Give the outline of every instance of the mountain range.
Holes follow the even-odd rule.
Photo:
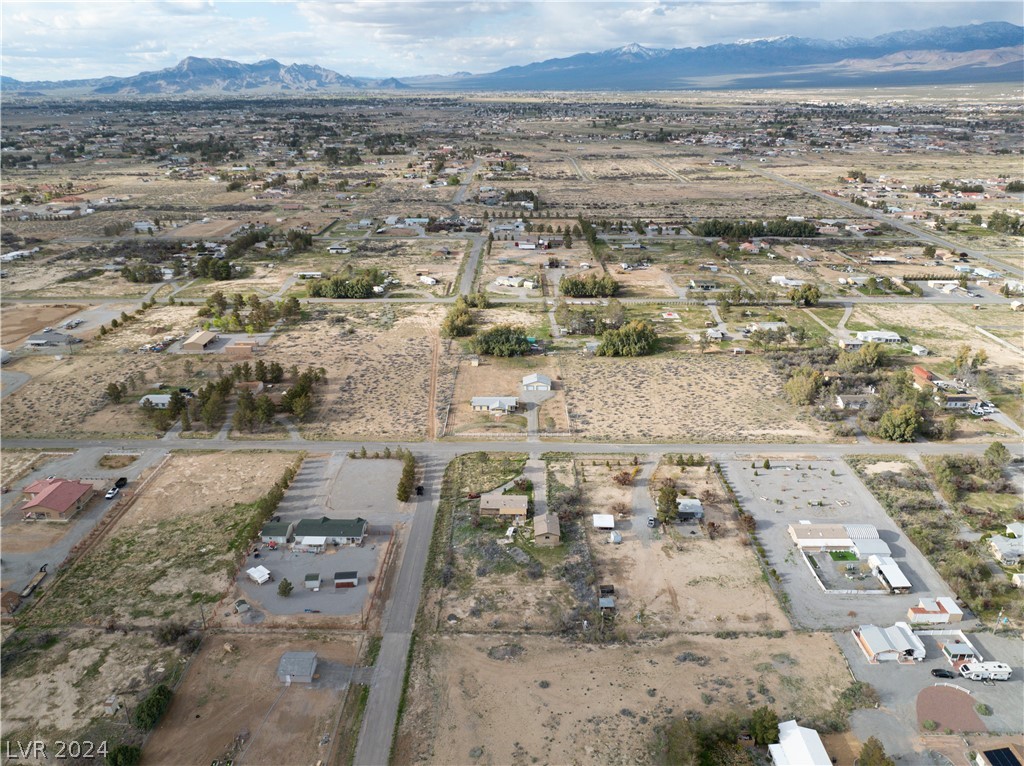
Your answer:
[[[379,79],[344,75],[313,64],[284,65],[270,58],[250,65],[224,59],[190,57],[169,68],[128,77],[108,77],[86,80],[24,82],[0,76],[0,88],[7,92],[41,95],[63,93],[115,96],[282,92],[303,93],[373,90],[653,90],[865,86],[997,82],[1024,81],[1024,27],[1004,22],[990,22],[966,26],[895,32],[868,39],[823,40],[788,36],[690,48],[649,48],[635,44],[595,53],[583,53],[480,74],[467,73]]]

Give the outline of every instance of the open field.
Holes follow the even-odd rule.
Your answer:
[[[670,440],[703,441],[747,440],[762,442],[808,440],[820,437],[819,427],[800,419],[794,407],[781,397],[781,383],[762,361],[752,356],[738,358],[718,352],[703,355],[689,354],[630,359],[567,357],[563,360],[563,375],[573,431],[585,439],[646,440]]]
[[[228,589],[238,561],[238,551],[249,541],[235,539],[256,511],[249,505],[266,492],[297,459],[293,455],[263,452],[251,454],[233,453],[177,454],[155,469],[148,484],[122,493],[121,503],[135,501],[105,540],[79,560],[45,591],[42,601],[22,617],[23,624],[40,627],[80,624],[99,625],[112,624],[153,625],[169,620],[188,622],[196,619],[200,604],[216,604]]]
[[[326,757],[334,743],[322,743],[323,736],[331,734],[358,653],[354,638],[326,634],[304,637],[294,636],[234,634],[229,632],[208,637],[193,662],[170,707],[147,744],[143,764],[208,764],[220,757],[244,757],[249,763],[313,763]],[[319,678],[311,684],[294,684],[288,687],[278,681],[276,671],[282,654],[291,651],[316,651]],[[239,748],[235,737],[247,731]]]
[[[432,350],[443,308],[384,308],[346,307],[338,311],[319,310],[314,318],[275,336],[262,354],[267,361],[279,361],[286,369],[292,365],[325,367],[328,381],[321,389],[318,409],[302,428],[304,435],[311,439],[370,438],[401,440],[423,439],[427,433],[429,419],[435,416],[429,409]]]
[[[628,646],[580,644],[549,636],[463,635],[425,637],[416,643],[405,711],[399,727],[395,763],[530,763],[533,757],[549,763],[600,764],[653,762],[649,748],[655,726],[671,716],[714,708],[746,710],[770,702],[782,719],[793,716],[814,720],[830,707],[851,679],[836,645],[827,634],[792,634],[778,638],[750,637],[722,640],[706,636],[675,636]]]

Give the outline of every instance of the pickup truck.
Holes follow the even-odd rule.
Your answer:
[[[127,485],[128,481],[127,477],[121,477],[116,480],[114,486],[119,489],[120,489]]]

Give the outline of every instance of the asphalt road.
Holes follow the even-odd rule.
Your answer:
[[[382,766],[388,763],[394,734],[414,625],[422,588],[425,566],[440,496],[441,479],[445,463],[436,459],[429,459],[424,462],[424,494],[416,504],[416,510],[402,556],[401,567],[390,598],[385,607],[382,643],[360,732],[354,760],[355,766]]]

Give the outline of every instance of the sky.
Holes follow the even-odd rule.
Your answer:
[[[894,31],[995,21],[1023,22],[1020,0],[965,0],[955,3],[913,0],[730,2],[668,2],[661,0],[566,2],[555,0],[509,2],[502,0],[350,0],[342,2],[282,0],[259,2],[214,0],[32,1],[2,0],[0,7],[0,74],[24,81],[123,76],[170,67],[187,56],[225,58],[248,63],[271,57],[283,63],[317,64],[346,75],[375,77],[488,72],[505,67],[637,43],[650,47],[690,47],[785,35],[831,39],[869,37]]]

